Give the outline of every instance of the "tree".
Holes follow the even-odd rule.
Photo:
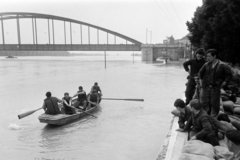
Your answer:
[[[230,62],[234,64],[240,62],[240,4],[240,0],[207,0],[202,6],[197,8],[195,12],[191,22],[187,22],[186,24],[191,34],[188,38],[194,47],[201,47],[206,50],[212,48],[217,49],[220,53],[219,58],[224,61]]]

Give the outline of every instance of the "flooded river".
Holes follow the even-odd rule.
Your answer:
[[[181,63],[170,63],[166,65],[159,63],[149,63],[141,62],[141,57],[135,57],[135,63],[132,63],[132,56],[107,56],[107,68],[104,67],[104,57],[100,56],[79,56],[77,57],[19,57],[16,59],[10,59],[0,58],[0,95],[1,99],[0,126],[0,142],[1,146],[0,153],[0,160],[100,160],[154,160],[159,152],[164,139],[169,129],[172,116],[170,112],[173,108],[174,99],[181,97],[185,88],[186,78],[187,73],[184,70]],[[72,95],[76,93],[79,86],[83,86],[85,91],[89,92],[94,82],[98,82],[103,92],[103,97],[108,98],[142,98],[145,102],[101,100],[101,109],[94,113],[97,118],[89,116],[70,124],[64,126],[58,127],[49,126],[43,123],[39,123],[38,116],[43,113],[43,109],[29,116],[19,120],[17,116],[18,114],[41,107],[47,91],[51,91],[53,96],[62,98],[65,91]]]

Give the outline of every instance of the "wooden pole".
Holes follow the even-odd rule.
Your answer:
[[[133,54],[133,64],[134,62],[134,52]]]

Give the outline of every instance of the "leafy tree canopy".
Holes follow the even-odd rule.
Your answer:
[[[193,46],[199,48],[197,47],[201,47],[206,50],[212,48],[217,49],[220,53],[219,58],[224,61],[234,63],[240,63],[240,0],[207,0],[202,6],[197,8],[195,12],[191,22],[188,21],[186,24],[190,33],[189,39]]]

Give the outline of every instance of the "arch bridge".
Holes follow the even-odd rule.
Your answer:
[[[141,51],[141,45],[142,43],[129,37],[102,27],[76,20],[57,16],[44,14],[35,13],[17,12],[4,12],[0,14],[1,27],[2,42],[0,45],[0,51]],[[7,20],[14,20],[16,25],[15,28],[17,43],[6,43],[7,34],[4,27]],[[42,26],[45,24],[40,20],[44,20],[46,25],[44,34],[46,41],[45,43],[40,43],[40,39],[41,33],[37,30],[42,27],[38,25],[40,21]],[[26,24],[21,23],[22,19],[28,19],[30,28],[27,31],[27,34],[22,34],[22,30],[26,29],[21,26]],[[77,40],[73,42],[73,36],[76,36],[75,30],[73,33],[72,25],[75,25],[78,29],[79,34],[77,35]],[[63,26],[62,28],[63,32],[61,33],[58,30],[56,33],[56,28],[61,26],[55,24],[60,22]],[[31,42],[23,43],[23,37],[30,36]],[[106,35],[104,37],[105,43],[100,42],[100,32]],[[96,30],[95,35],[96,38],[92,38],[91,30]],[[117,43],[118,38],[126,43]],[[115,41],[110,43],[109,36],[112,36],[112,41]],[[62,37],[56,38],[58,34],[62,34]],[[88,30],[85,32],[83,32],[83,27]],[[58,42],[56,41],[62,38],[62,42]],[[69,41],[67,44],[67,40]],[[65,25],[68,24],[68,26]]]

